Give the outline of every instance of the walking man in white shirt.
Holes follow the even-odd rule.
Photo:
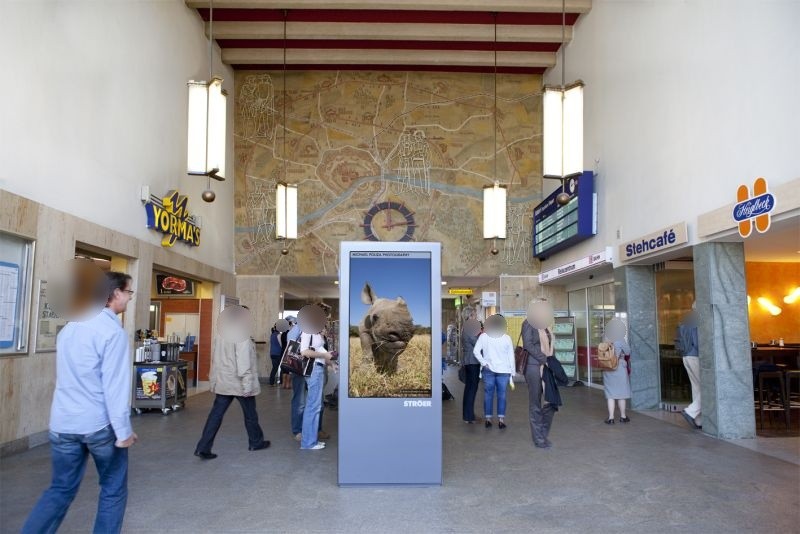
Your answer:
[[[83,478],[88,455],[92,456],[99,475],[100,490],[97,513],[93,531],[97,533],[117,533],[121,531],[127,500],[128,448],[138,439],[130,424],[131,370],[129,340],[116,315],[125,310],[134,292],[131,288],[131,277],[125,273],[106,272],[109,294],[105,309],[88,320],[69,322],[57,336],[57,371],[56,386],[51,411],[49,439],[51,443],[52,483],[40,498],[23,527],[23,534],[55,532],[63,520]]]

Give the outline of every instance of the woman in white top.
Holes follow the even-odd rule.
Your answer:
[[[484,405],[485,427],[489,429],[492,425],[494,397],[496,392],[497,398],[497,407],[498,425],[500,429],[505,429],[506,393],[509,382],[515,372],[514,348],[510,336],[505,333],[505,319],[500,315],[495,315],[486,320],[486,333],[478,336],[473,353],[482,366],[482,376],[484,383]]]
[[[318,434],[323,392],[325,364],[331,360],[331,355],[324,347],[325,340],[322,334],[312,334],[302,333],[300,339],[300,351],[303,356],[315,359],[312,374],[305,379],[308,388],[305,408],[303,414],[301,440],[301,449],[308,449],[317,450],[325,447],[325,443],[318,441]]]

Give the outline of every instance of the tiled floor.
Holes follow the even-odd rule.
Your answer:
[[[326,411],[325,428],[334,435],[325,451],[300,451],[288,428],[289,391],[266,387],[257,400],[263,426],[272,448],[249,453],[239,408],[233,404],[213,449],[221,456],[205,463],[191,455],[212,399],[208,392],[189,399],[186,409],[167,416],[152,412],[133,418],[141,441],[131,452],[128,510],[125,523],[125,532],[370,532],[560,532],[659,533],[796,532],[800,521],[800,471],[795,450],[794,462],[702,435],[683,426],[633,412],[631,424],[605,425],[603,393],[583,387],[562,391],[566,404],[556,416],[552,432],[553,450],[545,451],[533,448],[526,419],[527,391],[523,384],[511,393],[507,431],[461,423],[460,386],[451,367],[447,379],[457,399],[444,404],[444,486],[424,488],[395,487],[339,488],[336,484],[336,411]],[[16,533],[50,477],[49,449],[46,445],[2,460],[0,467],[0,531]],[[85,532],[91,529],[97,494],[96,474],[90,469],[60,532]]]

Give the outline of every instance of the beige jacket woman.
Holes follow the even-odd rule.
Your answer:
[[[254,343],[250,339],[237,343],[225,341],[221,336],[215,336],[212,348],[212,360],[210,376],[210,384],[212,392],[220,395],[241,396],[248,397],[260,394],[260,387],[257,366],[257,356]]]

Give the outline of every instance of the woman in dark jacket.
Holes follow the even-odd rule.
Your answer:
[[[279,372],[280,362],[282,355],[281,333],[277,329],[275,325],[272,326],[270,337],[270,356],[272,364],[269,380],[269,386],[276,386],[276,374]],[[278,378],[278,384],[280,384],[280,375]]]
[[[479,384],[480,364],[473,353],[475,344],[480,334],[480,323],[475,319],[468,319],[463,326],[462,335],[462,364],[465,370],[465,381],[463,399],[462,414],[464,422],[470,424],[475,424],[474,404]]]
[[[547,357],[553,355],[553,336],[550,327],[553,320],[553,313],[551,305],[544,299],[531,301],[528,308],[527,319],[523,322],[521,336],[524,349],[528,351],[529,355],[525,375],[529,393],[529,414],[532,437],[535,447],[545,449],[549,449],[552,445],[548,438],[556,407],[544,400],[543,395],[542,373],[547,362]]]

